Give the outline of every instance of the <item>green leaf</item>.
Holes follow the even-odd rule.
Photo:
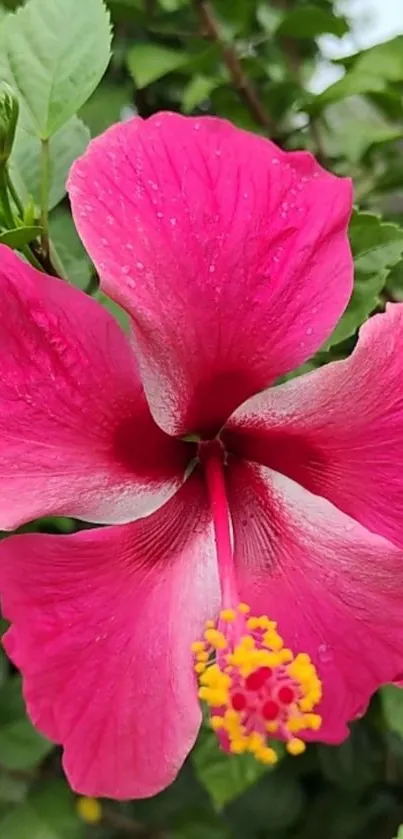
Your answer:
[[[347,72],[344,77],[328,87],[308,104],[309,111],[314,113],[321,110],[327,105],[355,95],[376,92],[381,92],[385,90],[386,82],[382,77],[373,73],[363,73],[354,70]]]
[[[68,173],[73,161],[84,152],[90,139],[90,135],[88,130],[81,120],[74,116],[61,128],[54,135],[50,141],[50,174],[49,209],[53,208],[62,200],[66,191],[65,186]],[[26,201],[31,194],[36,202],[40,203],[41,167],[40,157],[41,151],[39,139],[22,126],[17,129],[16,140],[10,162],[11,166],[11,175],[21,196]]]
[[[401,825],[398,830],[397,837],[396,835],[395,839],[403,839],[403,825]]]
[[[393,685],[387,685],[381,689],[380,694],[384,717],[386,721],[388,728],[403,738],[403,690]]]
[[[325,779],[337,787],[350,791],[355,789],[359,790],[371,787],[382,780],[384,765],[383,743],[381,735],[377,736],[377,732],[357,723],[351,726],[351,732],[347,740],[336,748],[322,744],[317,746],[317,754],[322,772]]]
[[[127,312],[121,308],[118,304],[99,290],[97,290],[93,296],[96,299],[109,311],[118,322],[125,332],[129,329],[130,320]]]
[[[104,131],[112,124],[121,120],[124,109],[133,107],[132,98],[133,86],[132,82],[126,83],[113,84],[109,82],[104,82],[97,89],[81,110],[79,115],[90,130],[92,136],[96,136]]]
[[[87,828],[80,821],[75,811],[75,799],[64,782],[57,780],[48,780],[31,794],[26,802],[10,812],[0,820],[0,835],[6,839],[83,839],[87,833]]]
[[[403,35],[394,39],[376,46],[350,57],[347,71],[344,77],[330,86],[317,97],[310,106],[310,110],[319,110],[329,103],[334,102],[352,95],[368,93],[377,93],[385,91],[389,82],[399,82],[403,80]]]
[[[109,14],[102,0],[31,0],[13,15],[7,17],[2,28],[2,54],[0,58],[0,76],[11,83],[12,87],[17,90],[27,109],[34,134],[44,139],[51,137],[84,104],[96,87],[103,75],[109,62],[111,34]]]
[[[393,297],[396,301],[403,302],[403,261],[400,261],[393,267],[388,276],[387,281],[387,287]]]
[[[18,803],[24,800],[26,797],[28,790],[29,783],[27,779],[23,778],[0,769],[0,803],[5,801],[13,803]]]
[[[3,767],[10,770],[28,770],[34,768],[53,748],[52,744],[39,735],[27,719],[22,698],[20,681],[16,676],[4,683],[0,688],[0,762]]]
[[[398,263],[403,253],[403,230],[396,225],[382,222],[379,217],[370,213],[363,213],[355,212],[353,216],[350,227],[350,238],[354,259],[355,273],[353,294],[346,311],[326,345],[327,349],[351,336],[368,317],[377,305],[379,300],[378,296],[385,284],[389,269]]]
[[[201,75],[195,75],[184,88],[182,99],[182,110],[186,113],[190,113],[199,105],[204,101],[209,98],[210,94],[215,89],[222,83],[220,79]]]
[[[365,74],[378,76],[385,80],[392,82],[398,82],[403,80],[403,34],[394,39],[384,42],[364,51],[353,57],[354,61],[353,67],[354,71],[363,75]]]
[[[138,88],[141,89],[170,73],[179,69],[190,62],[189,55],[183,52],[154,44],[150,43],[137,43],[129,51],[127,57],[127,62],[128,68]]]
[[[304,803],[304,795],[302,786],[296,777],[296,767],[291,770],[290,758],[272,771],[268,772],[239,796],[231,801],[225,810],[225,814],[229,821],[233,832],[237,838],[252,837],[256,839],[270,839],[285,839],[284,831],[293,826],[300,818]],[[294,831],[289,835],[294,837]]]
[[[49,223],[51,239],[64,270],[65,274],[71,283],[79,288],[84,289],[88,286],[92,269],[90,260],[79,238],[74,225],[71,214],[66,207],[60,206],[50,214]]]
[[[278,35],[302,39],[310,39],[326,33],[341,37],[349,31],[349,27],[345,18],[334,14],[318,6],[311,5],[307,5],[302,7],[293,9],[285,15],[277,30]]]
[[[352,163],[357,164],[370,147],[401,138],[403,134],[403,126],[386,119],[379,110],[363,97],[352,97],[326,108],[322,122],[318,127],[326,154],[332,157],[343,156]]]
[[[231,756],[220,750],[215,733],[206,726],[202,728],[198,739],[192,753],[192,759],[196,774],[200,782],[210,794],[215,806],[218,810],[242,793],[259,778],[268,771],[267,766],[261,765],[252,755],[243,755]]]
[[[22,248],[24,245],[28,244],[40,235],[42,228],[39,226],[29,226],[25,227],[21,227],[6,231],[0,234],[0,244],[8,245],[10,247],[14,249]]]

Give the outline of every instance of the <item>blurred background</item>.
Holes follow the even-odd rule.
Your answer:
[[[74,231],[64,187],[68,167],[90,140],[114,122],[139,114],[145,117],[163,108],[187,114],[217,114],[243,127],[270,137],[286,148],[308,148],[333,171],[352,176],[361,213],[352,226],[352,240],[356,261],[356,286],[353,300],[334,341],[311,363],[315,366],[348,353],[353,345],[358,324],[389,300],[403,299],[403,232],[393,224],[403,222],[403,0],[232,0],[107,0],[114,26],[113,57],[101,84],[78,114],[54,137],[49,202],[52,245],[70,280],[105,303],[124,324],[124,315],[98,292],[97,277]],[[151,800],[123,803],[76,799],[61,773],[60,752],[36,733],[25,716],[19,677],[0,651],[0,839],[118,839],[125,836],[140,839],[394,839],[403,820],[403,692],[388,687],[375,696],[365,718],[353,725],[350,739],[340,747],[312,746],[298,759],[285,757],[271,771],[244,757],[229,759],[220,753],[214,736],[206,727],[174,785]],[[19,132],[10,166],[18,188],[38,201],[39,183],[38,157],[34,138]],[[30,524],[24,530],[65,533],[81,528],[81,523],[68,519],[48,519]],[[0,3],[0,38],[3,21],[21,3],[5,0]]]

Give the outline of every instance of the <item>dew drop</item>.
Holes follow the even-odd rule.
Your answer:
[[[318,657],[322,663],[330,663],[333,659],[333,655],[331,650],[328,644],[324,643],[318,646]]]
[[[163,217],[163,213],[159,211],[156,215],[157,215],[157,218],[162,219]]]
[[[176,225],[177,221],[175,217],[171,217],[170,220],[169,219],[171,225],[174,226]]]
[[[211,264],[209,267],[209,273],[214,273],[216,269],[215,268],[214,264]]]
[[[197,131],[200,129],[200,123],[198,122],[197,121],[194,125],[194,130]]]
[[[144,265],[141,261],[137,261],[136,263],[136,267],[140,270],[142,270],[144,269]]]
[[[308,336],[312,335],[313,330],[312,327],[308,327],[306,331],[306,335]]]

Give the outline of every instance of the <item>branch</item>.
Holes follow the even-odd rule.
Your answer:
[[[116,811],[115,810],[103,809],[102,822],[112,828],[122,832],[135,839],[164,839],[163,835],[160,831],[156,831],[152,828],[148,828],[130,817]]]
[[[245,73],[243,69],[239,58],[233,45],[226,42],[223,38],[212,6],[209,0],[194,0],[195,7],[205,33],[216,43],[221,46],[223,58],[233,84],[255,121],[268,133],[273,133],[275,128],[274,123],[260,99],[254,86]]]
[[[284,55],[286,65],[290,73],[295,79],[298,84],[302,87],[301,70],[301,57],[294,39],[286,36],[281,36],[279,39]],[[319,162],[324,163],[326,159],[326,155],[323,146],[317,118],[309,116],[308,128],[316,151],[316,155]],[[284,12],[293,7],[293,3],[289,0],[274,0],[273,5]]]

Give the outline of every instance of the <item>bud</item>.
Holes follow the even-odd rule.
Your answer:
[[[12,151],[19,113],[19,105],[18,100],[14,92],[5,82],[0,85],[0,166],[3,166],[8,160]]]
[[[88,824],[99,824],[102,820],[103,816],[102,807],[99,801],[96,799],[88,797],[78,797],[76,804],[76,811],[81,820]]]

